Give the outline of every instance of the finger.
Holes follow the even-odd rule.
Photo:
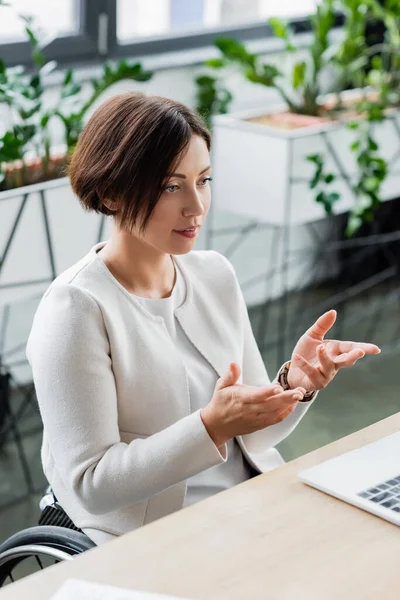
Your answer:
[[[314,387],[317,389],[324,387],[325,379],[321,372],[316,368],[314,367],[306,360],[299,354],[295,354],[293,357],[296,361],[297,365],[307,376]]]
[[[284,391],[283,387],[276,383],[271,385],[255,388],[249,397],[256,399],[260,398],[264,398],[268,396],[272,397],[273,396],[283,393]],[[297,390],[304,394],[306,393],[306,389],[300,386],[291,390],[286,391],[292,391]],[[249,386],[246,387],[249,389]]]
[[[221,390],[227,387],[234,385],[240,377],[241,371],[240,366],[236,363],[233,362],[229,364],[228,371],[222,376],[218,380],[216,386],[216,390]]]
[[[293,390],[288,390],[272,396],[269,395],[263,399],[259,399],[256,401],[250,403],[254,408],[255,411],[264,413],[266,412],[270,413],[274,411],[281,411],[286,409],[303,399],[305,392],[304,388],[297,388]]]
[[[244,402],[251,403],[264,402],[267,398],[275,396],[284,392],[283,388],[278,384],[272,384],[272,385],[256,388],[250,391],[250,390],[243,389],[244,398]]]
[[[284,392],[274,396],[267,399],[267,402],[264,403],[268,405],[268,410],[281,410],[285,409],[294,403],[296,403],[303,399],[305,392],[304,388],[296,388],[291,390],[284,391]]]
[[[365,356],[365,352],[359,349],[355,349],[347,353],[342,354],[334,360],[335,364],[338,368],[344,368],[353,366],[359,359]]]
[[[351,341],[331,340],[326,340],[329,349],[330,344],[334,347],[336,344],[336,349],[341,353],[347,353],[353,349],[358,348],[362,350],[367,354],[377,354],[381,353],[381,349],[377,345],[369,343],[355,342]]]
[[[336,373],[336,368],[335,363],[322,343],[317,349],[318,356],[321,366],[321,370],[325,377],[329,378]]]
[[[352,346],[351,349],[358,349],[362,350],[366,354],[379,354],[382,350],[377,346],[375,344],[367,343],[351,342]]]
[[[307,330],[307,334],[315,339],[322,340],[326,334],[332,327],[336,320],[337,314],[335,310],[330,310],[319,317],[315,323]]]

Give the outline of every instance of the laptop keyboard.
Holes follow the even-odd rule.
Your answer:
[[[359,496],[393,511],[400,514],[400,475],[375,486],[367,489],[357,494]]]

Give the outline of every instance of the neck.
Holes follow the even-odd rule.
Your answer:
[[[138,238],[126,232],[119,230],[114,226],[111,238],[98,254],[112,274],[127,291],[138,296],[149,298],[164,298],[170,296],[175,283],[175,268],[170,254],[161,252],[147,244]]]

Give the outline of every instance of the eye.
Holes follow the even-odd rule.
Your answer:
[[[179,189],[179,186],[175,184],[168,186],[164,188],[164,191],[171,193]]]
[[[206,186],[208,182],[212,181],[212,177],[210,176],[207,177],[201,180],[200,185],[205,186]]]

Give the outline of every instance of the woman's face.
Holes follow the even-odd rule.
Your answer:
[[[210,206],[211,195],[210,190],[211,171],[210,158],[206,143],[203,138],[197,135],[193,135],[190,141],[186,152],[175,169],[174,173],[170,173],[158,202],[155,207],[146,229],[139,237],[147,244],[165,253],[178,255],[187,253],[193,248],[201,226],[203,225]],[[193,231],[180,232],[193,228]]]

